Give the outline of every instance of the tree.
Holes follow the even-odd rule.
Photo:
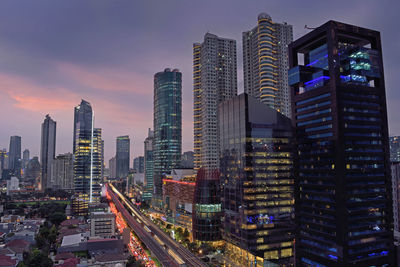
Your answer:
[[[188,239],[190,235],[188,230],[187,229],[186,227],[183,233],[183,237],[186,239]]]
[[[44,267],[49,267],[53,266],[53,264],[52,260],[47,257],[47,255],[40,251],[36,249],[29,253],[29,255],[24,263],[27,267],[39,267],[37,266]]]
[[[66,220],[66,216],[65,213],[61,212],[57,212],[50,214],[50,216],[48,218],[49,221],[54,224],[58,226],[59,225],[65,220]]]

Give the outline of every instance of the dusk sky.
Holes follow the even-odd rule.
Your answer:
[[[243,31],[250,30],[256,25],[258,13],[267,12],[275,22],[287,22],[293,25],[295,40],[308,32],[303,26],[317,27],[329,20],[336,20],[380,31],[382,38],[390,135],[400,135],[400,48],[399,19],[400,1],[372,0],[344,1],[222,0],[165,0],[121,1],[115,0],[71,1],[29,1],[1,0],[0,5],[0,101],[2,113],[0,117],[0,148],[9,148],[10,135],[20,135],[22,139],[22,150],[28,148],[33,156],[39,156],[41,125],[47,113],[57,122],[57,143],[56,154],[72,152],[73,109],[83,99],[91,102],[95,115],[95,127],[102,128],[105,142],[105,163],[115,154],[115,137],[128,134],[131,138],[131,159],[143,153],[143,144],[148,128],[153,127],[153,75],[165,68],[178,68],[183,73],[183,151],[193,150],[192,51],[192,42],[202,42],[205,33],[210,32],[222,37],[235,39],[237,43],[239,93],[243,91],[242,52],[241,36]]]

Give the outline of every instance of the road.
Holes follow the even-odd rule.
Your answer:
[[[207,267],[208,265],[202,261],[179,243],[174,240],[167,234],[163,231],[148,218],[141,213],[139,209],[128,200],[114,187],[111,184],[110,187],[119,197],[130,209],[136,217],[140,219],[161,241],[184,261],[187,266],[200,267]]]
[[[113,202],[118,210],[122,215],[125,219],[130,228],[135,232],[138,237],[146,246],[160,262],[163,266],[170,267],[168,266],[174,267],[178,267],[180,266],[176,260],[174,260],[167,250],[154,239],[150,232],[146,231],[141,224],[134,219],[134,218],[127,210],[120,201],[117,196],[109,186],[107,186],[108,193],[109,193]]]

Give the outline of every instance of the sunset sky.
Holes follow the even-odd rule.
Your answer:
[[[192,150],[193,145],[192,94],[192,42],[202,42],[205,33],[210,32],[222,37],[237,39],[239,92],[243,92],[242,51],[241,37],[243,32],[256,26],[258,13],[266,12],[277,22],[285,21],[293,25],[295,39],[307,33],[303,26],[316,27],[332,19],[380,31],[382,36],[390,135],[400,135],[400,48],[399,19],[400,1],[353,0],[341,1],[226,0],[193,1],[189,0],[147,0],[137,1],[99,0],[27,1],[1,0],[0,5],[0,102],[1,106],[0,127],[0,148],[9,148],[10,135],[20,135],[22,139],[22,150],[28,148],[33,156],[39,156],[41,122],[48,113],[57,123],[57,143],[56,154],[72,152],[73,110],[82,98],[90,102],[95,114],[95,126],[103,129],[106,164],[115,153],[115,137],[128,134],[131,138],[131,159],[143,153],[143,142],[147,134],[147,129],[153,125],[153,75],[167,67],[180,69],[183,75],[183,151]]]

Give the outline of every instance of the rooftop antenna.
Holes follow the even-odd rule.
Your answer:
[[[306,24],[304,28],[309,30],[313,30],[317,28],[313,27],[308,27]]]

